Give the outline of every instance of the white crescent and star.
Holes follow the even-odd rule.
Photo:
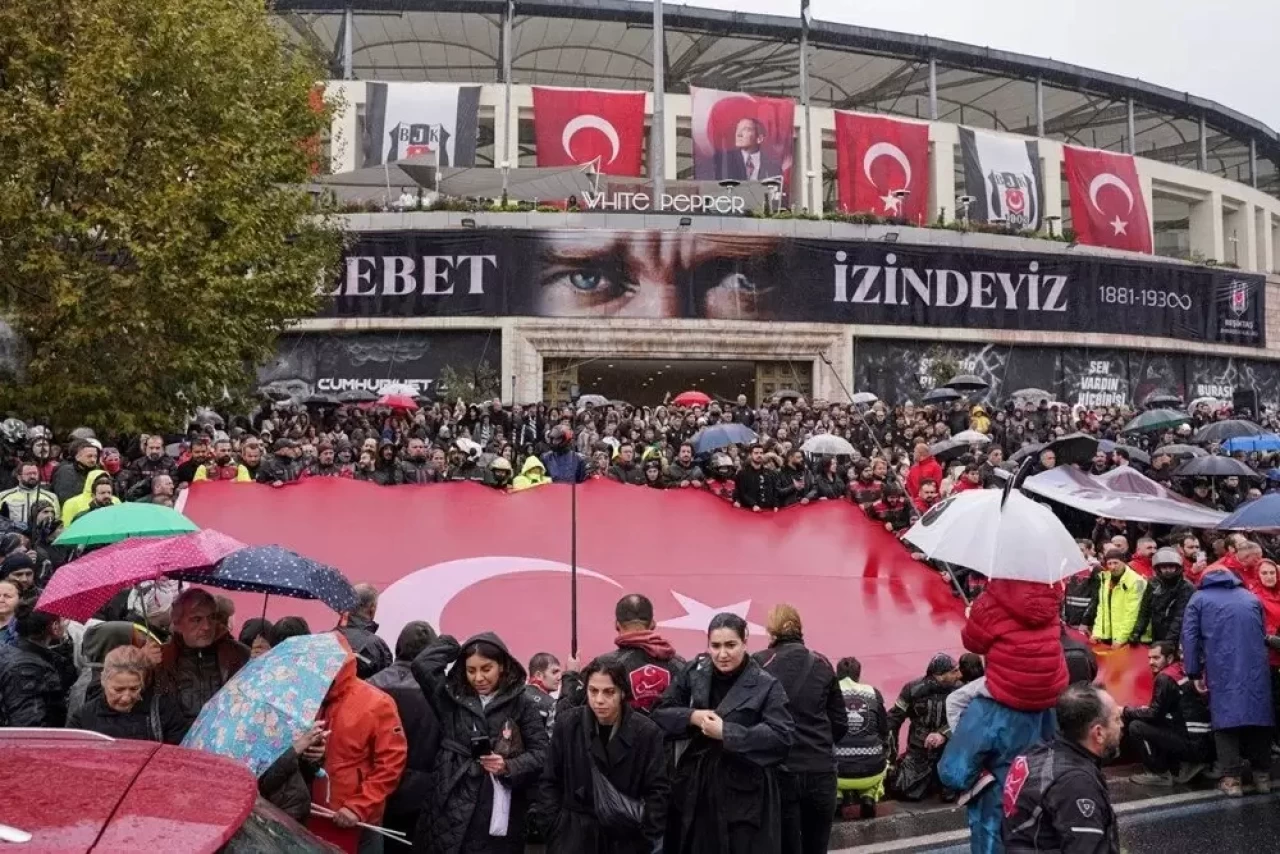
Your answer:
[[[576,134],[583,130],[594,129],[605,135],[611,145],[611,155],[605,163],[612,164],[620,154],[620,139],[616,128],[607,120],[600,116],[592,114],[583,114],[575,117],[566,124],[562,132],[562,145],[566,154],[573,158],[571,145]]]
[[[1113,173],[1103,172],[1094,177],[1089,186],[1089,199],[1091,204],[1099,213],[1103,213],[1098,202],[1098,195],[1104,187],[1111,186],[1119,189],[1126,199],[1127,203],[1126,215],[1132,212],[1135,201],[1133,192],[1126,182]],[[1117,215],[1110,225],[1117,236],[1127,234],[1128,222]]]
[[[910,187],[912,182],[912,170],[909,160],[903,151],[893,143],[881,141],[870,145],[863,156],[863,169],[866,177],[873,187],[880,188],[872,176],[872,169],[876,161],[882,157],[888,157],[898,163],[905,175],[903,186],[896,189],[906,189]],[[881,198],[884,204],[885,212],[901,213],[901,200],[890,192]]]
[[[658,628],[691,630],[705,632],[711,621],[716,615],[725,612],[733,613],[745,620],[752,603],[750,599],[724,606],[716,607],[710,606],[672,590],[671,594],[684,609],[686,613],[682,616],[662,621],[656,624]],[[756,624],[748,623],[748,634],[763,638],[766,633],[764,628]]]

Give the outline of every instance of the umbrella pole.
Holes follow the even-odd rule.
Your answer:
[[[262,620],[265,621],[266,620],[267,610],[269,598],[269,593],[265,593],[264,598],[262,614]]]
[[[571,635],[570,644],[570,656],[576,659],[578,654],[578,588],[577,565],[577,482],[576,473],[571,486],[571,537],[570,560],[571,569],[570,578]]]

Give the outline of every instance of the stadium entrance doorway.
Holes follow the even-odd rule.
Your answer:
[[[768,400],[779,391],[791,391],[809,397],[812,383],[812,361],[793,362],[659,359],[614,359],[597,357],[592,359],[543,359],[544,401],[566,401],[587,394],[599,394],[610,400],[622,400],[637,406],[658,406],[685,391],[702,391],[715,400],[732,404],[741,393],[754,406]]]

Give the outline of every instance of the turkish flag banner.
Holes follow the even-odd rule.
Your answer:
[[[639,177],[642,173],[646,93],[602,90],[533,87],[534,121],[538,167],[574,166],[598,160],[600,173],[616,176]]]
[[[926,124],[855,113],[837,111],[835,115],[839,210],[848,213],[862,212],[903,219],[914,225],[923,225],[927,215],[930,191],[929,130]]]
[[[1069,190],[1072,224],[1079,243],[1151,254],[1153,250],[1152,227],[1133,156],[1064,145],[1064,158]]]
[[[921,677],[935,652],[958,653],[964,606],[937,572],[910,557],[900,542],[846,501],[825,501],[771,513],[751,514],[700,490],[652,490],[594,480],[578,488],[577,559],[581,661],[613,649],[615,603],[625,594],[637,591],[653,600],[657,630],[689,657],[706,650],[706,628],[714,614],[731,610],[748,620],[751,649],[763,649],[769,641],[763,627],[771,606],[785,601],[800,610],[806,643],[832,660],[854,655],[864,663],[865,677],[892,698],[904,682]],[[549,485],[509,494],[471,483],[386,487],[340,478],[317,478],[281,487],[203,481],[189,488],[183,510],[193,521],[251,544],[275,543],[339,568],[352,582],[372,582],[382,591],[377,613],[380,635],[392,646],[405,622],[419,619],[460,638],[494,629],[522,661],[542,650],[568,656],[570,633],[571,486]],[[334,626],[337,617],[319,602],[269,597],[269,616],[302,615],[316,632]],[[234,593],[241,615],[261,614],[262,595]]]

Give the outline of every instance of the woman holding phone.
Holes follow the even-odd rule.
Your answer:
[[[652,719],[670,735],[691,739],[674,772],[664,848],[665,854],[778,854],[781,850],[781,804],[775,770],[786,758],[793,740],[794,724],[783,687],[747,654],[747,623],[732,612],[714,616],[708,631],[708,651],[690,663],[669,687],[654,710]]]
[[[442,740],[430,772],[429,793],[414,837],[414,849],[432,854],[522,854],[525,846],[524,824],[530,796],[542,771],[549,738],[545,722],[525,692],[526,673],[496,634],[483,632],[460,646],[454,638],[444,635],[415,658],[411,672],[440,718]]]

